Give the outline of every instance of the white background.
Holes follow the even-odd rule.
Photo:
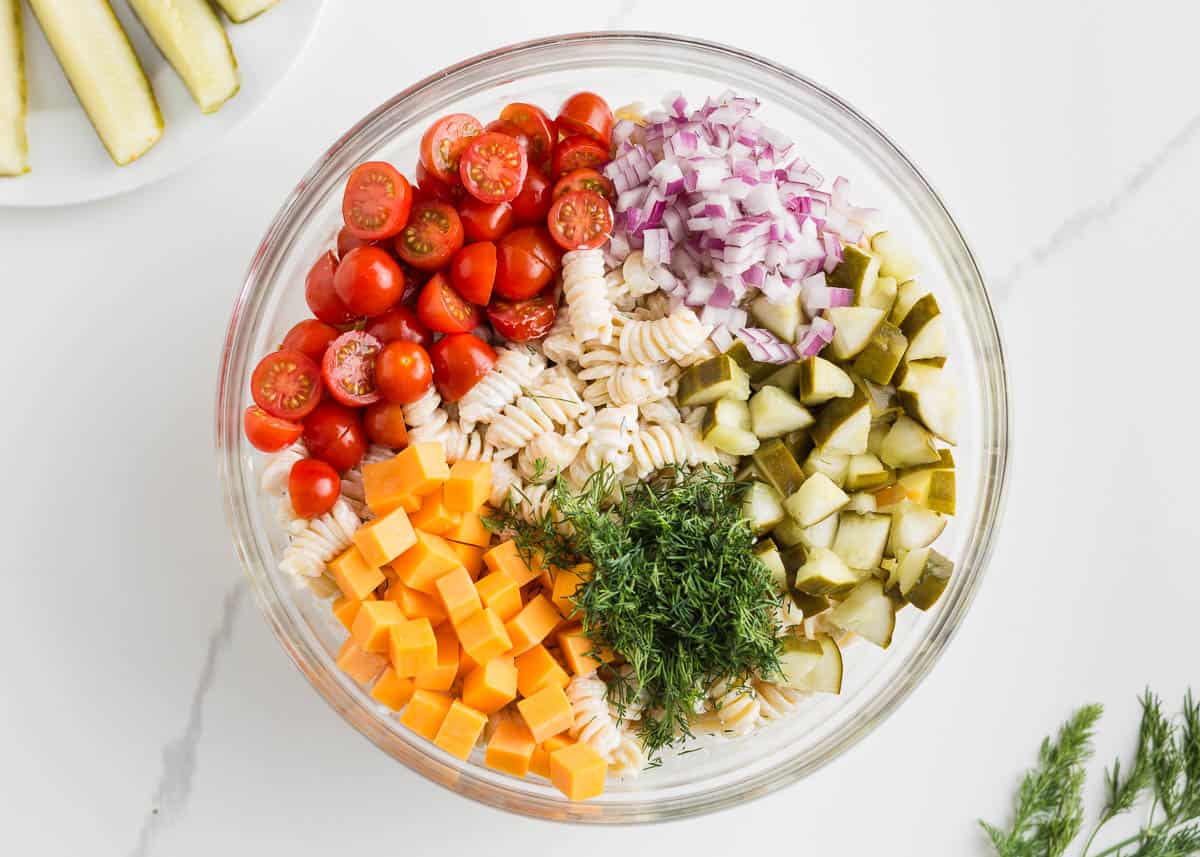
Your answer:
[[[1085,700],[1109,705],[1099,744],[1102,758],[1131,745],[1138,693],[1147,683],[1175,703],[1189,682],[1198,685],[1195,438],[1196,239],[1200,224],[1200,99],[1195,98],[1197,7],[1049,0],[711,4],[670,0],[612,3],[431,3],[331,2],[307,53],[271,101],[195,169],[126,197],[62,210],[0,210],[0,289],[6,317],[0,352],[9,378],[0,416],[4,679],[0,703],[0,852],[31,855],[152,855],[389,853],[522,855],[756,851],[897,855],[986,854],[974,818],[1006,819],[1010,791],[1041,736]],[[1014,467],[1006,521],[980,598],[940,665],[893,718],[815,778],[743,808],[678,824],[636,829],[571,829],[507,816],[426,784],[347,728],[286,660],[248,598],[225,531],[213,452],[213,394],[224,325],[250,255],[283,195],[331,141],[377,103],[439,67],[501,44],[545,34],[613,26],[678,32],[733,43],[781,61],[831,87],[887,130],[927,173],[964,229],[992,286],[1007,339],[1015,420]]]

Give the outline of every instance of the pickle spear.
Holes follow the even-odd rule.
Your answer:
[[[218,4],[229,18],[236,23],[243,23],[266,11],[276,4],[279,0],[217,0]]]
[[[130,5],[159,49],[181,78],[204,114],[214,112],[239,91],[240,86],[236,60],[220,19],[206,0],[129,0]]]
[[[0,175],[11,176],[20,175],[29,171],[26,129],[27,103],[20,5],[18,0],[0,0]]]

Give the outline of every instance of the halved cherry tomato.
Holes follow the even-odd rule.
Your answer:
[[[555,202],[548,215],[548,225],[551,235],[558,244],[566,250],[594,249],[603,245],[611,235],[613,227],[613,212],[608,202],[601,194],[588,190],[567,192]]]
[[[362,246],[367,246],[375,244],[375,242],[362,239],[357,237],[350,231],[348,227],[344,226],[339,230],[336,241],[337,255],[339,259],[352,249]]]
[[[497,119],[487,124],[484,128],[485,132],[490,132],[499,133],[514,139],[525,153],[528,158],[531,139],[519,127],[512,123],[501,119]]]
[[[334,287],[338,297],[350,311],[359,316],[375,316],[387,311],[400,300],[404,289],[404,276],[398,265],[389,253],[375,245],[351,249],[341,261],[334,275]]]
[[[378,385],[385,399],[402,405],[414,402],[424,394],[432,382],[432,366],[428,352],[421,346],[411,342],[397,341],[385,346],[376,363],[376,373]]]
[[[418,202],[428,200],[442,201],[457,205],[469,196],[459,181],[457,173],[452,183],[443,182],[427,170],[423,163],[418,160],[414,174],[417,184],[414,193],[414,205]]]
[[[456,254],[449,269],[450,279],[456,290],[467,300],[474,304],[482,306],[486,305],[490,299],[495,281],[497,264],[497,254],[496,245],[489,241],[467,245]]]
[[[544,111],[532,104],[515,102],[506,106],[500,113],[500,119],[520,129],[529,139],[528,157],[531,163],[541,167],[548,161],[557,138],[557,131],[553,122]]]
[[[319,517],[330,511],[340,495],[340,477],[330,464],[315,458],[305,458],[297,461],[292,465],[288,481],[288,493],[293,509],[298,517],[305,518]]]
[[[400,258],[419,270],[434,271],[443,268],[463,245],[464,237],[462,222],[454,208],[447,203],[427,201],[414,206],[408,225],[395,239],[395,248]]]
[[[381,396],[376,382],[376,359],[383,346],[378,339],[361,331],[350,331],[338,337],[327,349],[322,362],[322,375],[327,389],[336,400],[348,406],[364,406],[379,400]]]
[[[329,344],[339,336],[340,332],[337,328],[315,319],[305,319],[295,325],[285,336],[280,346],[280,350],[291,350],[300,351],[317,363],[322,360]]]
[[[557,300],[552,288],[534,297],[521,301],[509,301],[498,298],[492,301],[487,310],[488,317],[496,332],[512,342],[523,342],[544,337],[553,324],[557,315]]]
[[[581,168],[572,171],[558,179],[554,186],[551,197],[556,200],[564,194],[573,191],[588,190],[601,194],[611,205],[616,203],[616,194],[615,187],[612,181],[596,169],[588,168]]]
[[[380,160],[361,164],[351,172],[343,195],[342,212],[347,229],[357,237],[366,240],[377,240],[395,235],[407,222],[412,201],[412,193],[408,180],[391,165]]]
[[[273,352],[262,359],[253,371],[251,378],[251,392],[254,402],[271,416],[287,420],[298,420],[310,413],[321,399],[321,374],[317,364],[300,351],[283,350]]]
[[[613,123],[613,113],[602,97],[590,92],[579,92],[569,97],[561,108],[555,123],[564,134],[583,134],[595,140],[606,148],[610,145]]]
[[[520,193],[512,202],[513,214],[518,225],[532,225],[544,223],[547,213],[552,202],[551,194],[552,186],[550,181],[542,170],[531,164],[528,168],[525,180]]]
[[[269,453],[280,451],[295,442],[300,436],[303,428],[300,423],[282,419],[272,416],[256,405],[250,405],[244,413],[243,424],[245,435],[252,446],[261,451]]]
[[[480,323],[481,314],[478,308],[464,300],[452,286],[446,276],[440,272],[433,276],[425,286],[418,300],[417,309],[418,317],[425,326],[433,331],[443,333],[458,333],[472,330]]]
[[[510,202],[493,203],[482,202],[468,194],[458,208],[463,227],[466,241],[494,241],[510,230],[514,221],[513,208]]]
[[[434,382],[440,395],[447,401],[458,401],[493,368],[497,359],[495,349],[471,333],[459,333],[446,336],[435,344],[431,352],[433,367]]]
[[[464,186],[471,195],[482,201],[494,203],[511,201],[517,196],[525,179],[528,163],[525,152],[514,138],[494,132],[485,132],[473,139],[460,158],[460,177]]]
[[[494,291],[502,297],[514,300],[521,300],[531,297],[541,291],[553,278],[561,268],[561,251],[544,228],[525,227],[509,233],[497,243],[497,271]]]
[[[337,471],[343,472],[357,465],[361,460],[367,448],[366,436],[357,410],[349,408],[326,398],[304,419],[303,440],[311,456],[327,462]]]
[[[482,127],[479,121],[468,114],[459,113],[445,116],[433,123],[422,137],[420,148],[420,157],[423,164],[430,173],[443,182],[450,184],[458,181],[460,157],[472,139],[482,133]]]
[[[332,251],[328,251],[316,261],[306,277],[305,288],[306,301],[314,316],[321,321],[334,325],[346,324],[354,319],[354,315],[339,298],[334,287],[334,278],[338,262]]]
[[[596,168],[609,160],[608,149],[589,137],[582,135],[576,135],[564,139],[555,149],[552,162],[552,171],[556,178],[579,168]]]
[[[381,401],[368,406],[363,413],[363,423],[367,436],[372,442],[395,449],[401,449],[408,445],[407,429],[401,404],[387,401]]]
[[[397,306],[387,312],[370,320],[365,327],[365,332],[373,336],[385,345],[394,341],[412,342],[427,348],[432,344],[432,334],[419,320],[415,312],[407,306]]]

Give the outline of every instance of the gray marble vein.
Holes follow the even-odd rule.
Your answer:
[[[245,580],[239,580],[230,587],[224,597],[218,623],[209,638],[206,655],[193,691],[184,728],[181,734],[163,746],[161,773],[151,800],[151,804],[130,857],[146,857],[162,827],[179,815],[190,797],[195,771],[196,750],[203,733],[204,704],[213,685],[221,655],[229,647],[237,613],[246,593]]]
[[[1054,257],[1076,243],[1098,225],[1107,222],[1120,215],[1128,201],[1139,193],[1157,174],[1189,146],[1200,134],[1200,114],[1195,114],[1160,148],[1106,198],[1078,210],[1065,219],[1053,232],[1006,273],[991,282],[990,291],[994,300],[1003,301],[1027,272]]]

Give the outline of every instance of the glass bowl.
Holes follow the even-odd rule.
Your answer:
[[[1009,423],[1004,360],[997,324],[975,261],[947,209],[910,160],[875,126],[831,92],[784,67],[734,48],[686,38],[650,33],[584,33],[516,44],[449,67],[405,90],[364,118],[323,155],[284,202],[256,253],[234,308],[222,356],[217,405],[217,445],[227,513],[235,546],[260,608],[280,642],[309,681],[344,718],[377,746],[430,780],[476,800],[522,814],[565,821],[621,823],[676,819],[724,808],[778,789],[818,770],[880,724],[910,694],[943,653],[980,585],[1002,508],[1007,466]],[[951,585],[933,610],[902,610],[893,644],[886,652],[865,644],[847,647],[844,693],[810,699],[795,715],[743,739],[708,741],[699,750],[628,780],[611,782],[602,798],[583,803],[570,803],[543,780],[509,778],[472,759],[463,763],[410,732],[333,664],[344,634],[324,602],[277,570],[275,560],[286,539],[256,485],[263,457],[251,448],[240,431],[251,369],[306,312],[303,279],[314,259],[331,245],[339,228],[342,184],[351,167],[364,160],[385,159],[404,169],[415,163],[420,134],[435,117],[455,110],[492,118],[507,101],[522,100],[552,107],[583,87],[602,93],[614,105],[639,100],[653,107],[670,90],[681,90],[693,104],[729,88],[762,100],[761,118],[796,139],[803,154],[824,176],[849,176],[854,204],[882,209],[881,223],[909,241],[946,314],[962,404],[962,439],[958,449],[958,512],[937,544],[957,565]]]

